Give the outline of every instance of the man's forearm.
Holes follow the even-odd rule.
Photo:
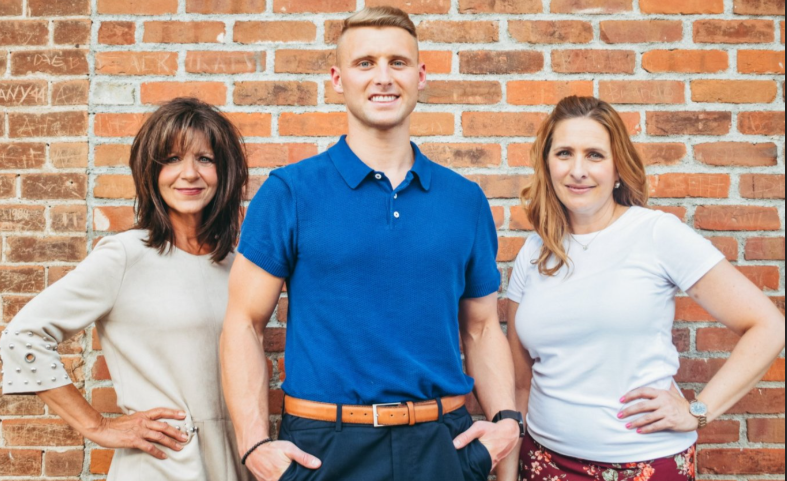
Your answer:
[[[475,389],[478,400],[488,419],[492,419],[499,411],[516,409],[513,362],[508,343],[496,318],[488,322],[476,334],[468,333],[464,335],[465,354],[468,373],[476,380]]]
[[[228,318],[225,322],[225,327],[222,333],[220,346],[221,356],[223,390],[228,408],[235,430],[241,456],[257,442],[269,437],[269,408],[268,403],[269,377],[262,336],[257,334],[251,324]]]

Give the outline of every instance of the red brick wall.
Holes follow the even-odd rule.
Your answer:
[[[87,203],[93,198],[88,185],[89,131],[88,97],[90,68],[88,49],[91,25],[89,1],[1,0],[0,5],[0,165],[0,235],[2,239],[2,258],[0,262],[0,296],[2,300],[2,324],[7,323],[32,296],[67,273],[86,253],[91,234],[87,230]],[[35,396],[0,396],[0,479],[10,476],[35,477],[69,476],[74,480],[82,473],[85,457],[83,439],[60,420],[47,414],[45,407]],[[60,351],[73,378],[83,387],[88,354],[83,336],[61,346]]]
[[[27,300],[75,266],[98,237],[130,227],[133,189],[126,164],[129,145],[142,119],[159,102],[177,95],[195,95],[224,108],[247,136],[255,186],[261,185],[271,168],[292,163],[326,148],[346,128],[340,99],[326,84],[339,21],[358,6],[393,3],[415,13],[432,82],[415,115],[413,133],[428,155],[480,183],[490,199],[500,230],[500,265],[506,283],[511,264],[529,230],[516,198],[529,172],[528,145],[552,103],[567,94],[597,95],[618,105],[649,164],[654,205],[674,213],[711,239],[783,308],[784,304],[784,0],[365,0],[0,0],[0,209],[2,322],[7,323]],[[784,480],[785,369],[782,357],[757,390],[701,435],[700,474],[710,479]],[[112,453],[85,442],[33,397],[0,396],[0,479],[103,479]],[[674,337],[685,359],[678,379],[690,396],[717,371],[736,339],[688,299],[680,299]],[[94,406],[109,414],[117,411],[109,377],[93,328],[61,349],[73,376]],[[274,421],[279,413],[286,303],[284,298],[268,330]]]

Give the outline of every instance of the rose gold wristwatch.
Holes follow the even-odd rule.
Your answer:
[[[707,415],[708,415],[708,406],[700,401],[696,400],[691,403],[690,407],[690,411],[693,416],[698,419],[699,425],[698,429],[702,429],[706,427],[708,423]]]

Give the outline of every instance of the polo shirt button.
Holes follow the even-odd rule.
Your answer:
[[[398,194],[394,194],[393,198],[396,199],[398,198]]]
[[[399,212],[394,212],[394,217],[398,219],[400,216]]]
[[[382,179],[382,175],[378,173],[374,175],[377,180],[381,180]]]

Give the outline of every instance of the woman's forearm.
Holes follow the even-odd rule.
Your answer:
[[[729,262],[722,261],[686,292],[715,319],[742,337],[727,362],[697,397],[708,406],[708,421],[715,420],[726,412],[755,387],[766,373],[785,345],[785,327],[784,316],[764,293]]]
[[[188,442],[188,435],[168,423],[163,419],[181,421],[186,418],[186,412],[162,408],[122,416],[115,418],[105,418],[88,403],[73,384],[37,393],[53,412],[58,415],[83,436],[105,448],[129,448],[138,449],[160,459],[168,457],[161,448],[165,447],[178,452],[183,449],[183,443]]]
[[[521,442],[517,444],[516,449],[505,459],[499,464],[495,471],[495,476],[498,481],[517,481],[518,477],[520,453],[519,453]]]
[[[50,409],[64,420],[72,427],[85,437],[90,438],[91,433],[95,432],[101,425],[103,421],[104,417],[88,403],[76,387],[72,383],[62,387],[36,393]]]
[[[495,472],[498,481],[516,481],[518,477],[520,455],[521,441],[519,442],[513,452],[504,460],[499,464]],[[530,386],[523,388],[517,385],[516,394],[516,400],[517,410],[526,418],[527,414]]]
[[[768,371],[783,349],[785,336],[783,318],[780,322],[762,323],[755,326],[745,333],[733,351],[729,359],[697,398],[708,406],[709,412],[708,420],[713,421],[730,409],[756,386]]]

